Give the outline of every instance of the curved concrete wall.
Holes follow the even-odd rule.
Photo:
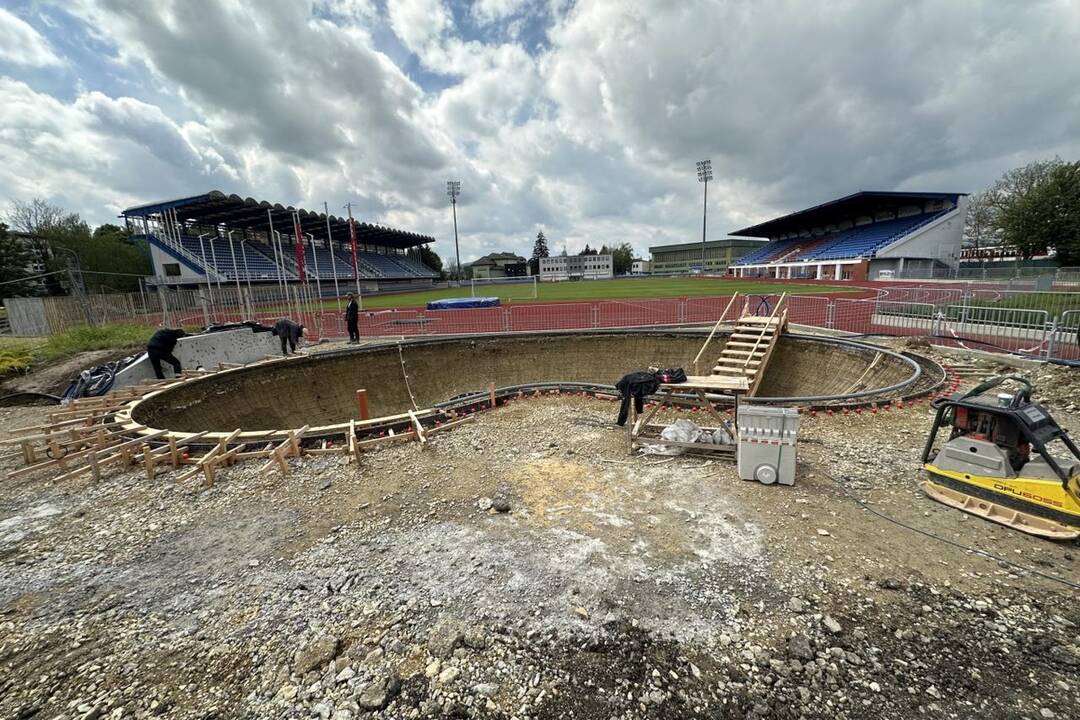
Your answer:
[[[651,366],[688,367],[704,341],[701,335],[650,333],[496,337],[428,342],[393,346],[319,354],[204,378],[150,397],[135,407],[131,417],[146,426],[184,432],[281,429],[347,422],[357,417],[355,390],[367,388],[372,416],[400,413],[410,408],[409,387],[421,409],[465,393],[485,390],[491,381],[498,387],[549,381],[569,381],[614,384],[623,374]],[[826,343],[783,338],[775,353],[759,393],[763,396],[799,396],[846,392],[850,386],[883,387],[910,376],[910,368],[890,356],[881,356],[874,364],[875,352]],[[716,341],[705,357],[713,360],[723,341]],[[402,360],[410,385],[404,383]]]

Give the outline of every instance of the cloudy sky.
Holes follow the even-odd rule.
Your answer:
[[[975,191],[1014,165],[1038,158],[1080,159],[1080,2],[1073,0],[479,0],[463,3],[440,0],[0,0],[0,200],[42,196],[101,224],[129,205],[218,189],[277,202],[338,212],[350,200],[361,218],[434,235],[444,258],[454,251],[445,180],[462,180],[459,214],[463,260],[501,249],[527,254],[538,228],[559,248],[629,241],[642,253],[649,245],[699,239],[702,198],[694,161],[711,157],[715,175],[709,194],[709,237],[861,189]]]

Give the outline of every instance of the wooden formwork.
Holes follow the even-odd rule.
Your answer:
[[[457,417],[432,408],[326,426],[265,431],[179,432],[148,427],[132,420],[132,410],[141,400],[208,375],[231,372],[248,366],[224,366],[216,371],[196,371],[171,379],[122,388],[105,396],[77,399],[48,414],[46,423],[13,429],[10,437],[0,440],[0,451],[9,447],[13,451],[3,457],[22,457],[23,466],[7,473],[9,479],[26,478],[46,470],[59,470],[61,474],[52,478],[56,482],[88,475],[97,483],[105,470],[139,465],[151,481],[163,467],[177,472],[174,481],[204,487],[214,486],[218,470],[246,460],[262,460],[262,472],[278,469],[284,474],[289,473],[288,459],[311,455],[331,454],[343,456],[348,463],[359,464],[363,453],[388,443],[413,442],[425,447],[431,435],[473,420],[473,416]],[[286,362],[277,356],[262,362]],[[332,438],[343,436],[343,441],[335,445]]]

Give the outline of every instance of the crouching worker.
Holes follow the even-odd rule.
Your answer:
[[[304,326],[286,318],[281,318],[275,323],[272,333],[280,338],[282,354],[287,356],[290,350],[295,353],[297,345],[304,332]]]
[[[162,328],[154,332],[147,345],[147,353],[157,379],[165,379],[161,363],[163,360],[169,363],[173,368],[174,374],[179,375],[182,370],[180,361],[173,355],[178,339],[187,335],[182,329]]]

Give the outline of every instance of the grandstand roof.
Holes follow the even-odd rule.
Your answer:
[[[853,194],[730,233],[732,235],[771,238],[859,216],[874,216],[878,211],[893,210],[899,206],[933,200],[949,200],[953,202],[967,193],[935,193],[868,191],[861,191]]]
[[[743,249],[762,245],[768,241],[746,238],[726,238],[722,239],[709,240],[705,243],[707,249],[726,248],[730,247]],[[654,254],[666,252],[692,250],[701,250],[702,244],[699,240],[694,242],[654,246],[650,246],[649,251]]]
[[[126,209],[121,214],[125,217],[149,217],[173,209],[181,221],[209,225],[221,225],[234,229],[249,229],[262,232],[268,231],[271,220],[275,230],[284,234],[293,234],[292,212],[298,213],[303,232],[320,239],[326,238],[328,232],[326,214],[228,194],[215,190],[205,194],[147,204]],[[357,242],[365,244],[396,248],[407,248],[434,242],[434,237],[363,222],[356,222]],[[348,219],[329,215],[330,231],[334,239],[343,242],[349,238]]]

